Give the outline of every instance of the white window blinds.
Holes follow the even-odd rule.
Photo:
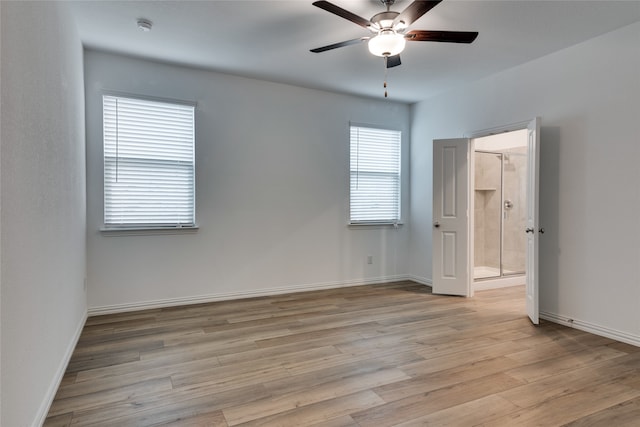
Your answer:
[[[195,221],[194,130],[194,106],[105,95],[103,99],[104,157],[104,221],[106,227],[155,226],[193,226]]]
[[[350,127],[350,222],[355,224],[360,223],[396,223],[400,221],[400,170],[401,148],[401,131],[354,126]]]

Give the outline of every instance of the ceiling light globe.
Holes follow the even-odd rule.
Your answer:
[[[381,57],[397,55],[403,51],[405,47],[406,41],[402,34],[398,34],[392,30],[383,30],[377,35],[369,40],[368,45],[369,50],[373,55]]]

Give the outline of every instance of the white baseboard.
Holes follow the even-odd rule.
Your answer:
[[[409,275],[395,275],[393,276],[386,276],[337,282],[331,282],[297,285],[292,286],[224,293],[186,297],[170,298],[166,299],[93,307],[89,308],[88,312],[88,316],[93,316],[167,307],[214,302],[220,301],[249,298],[284,294],[289,293],[310,291],[376,284],[395,282],[407,280],[413,280]]]
[[[630,344],[640,347],[640,336],[616,330],[598,325],[588,322],[552,313],[542,311],[538,314],[540,318],[548,321],[560,324],[594,334]]]
[[[407,277],[408,279],[418,283],[421,284],[432,287],[432,279],[420,276],[412,275],[408,275]]]
[[[81,318],[74,335],[68,346],[51,383],[50,384],[44,399],[39,408],[34,419],[33,426],[42,426],[44,423],[64,375],[73,353],[76,347],[87,319],[87,313]]]

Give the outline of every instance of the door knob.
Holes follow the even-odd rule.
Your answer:
[[[435,222],[434,225],[435,228],[439,228],[440,227],[440,223],[439,222]]]
[[[540,234],[544,234],[545,233],[545,229],[544,228],[540,228],[539,231]]]
[[[532,228],[528,228],[524,231],[527,233],[534,233],[534,229]]]

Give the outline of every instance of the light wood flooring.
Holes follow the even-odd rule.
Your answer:
[[[531,325],[524,312],[524,288],[518,287],[477,292],[472,299],[432,295],[429,288],[410,281],[153,310],[89,318],[47,418],[46,426],[90,425],[111,426],[316,426],[551,426],[640,426],[640,348],[544,321],[537,327]]]

